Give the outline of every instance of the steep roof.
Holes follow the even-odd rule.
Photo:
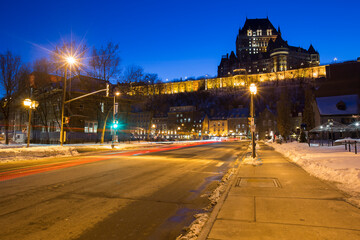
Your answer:
[[[275,41],[271,40],[270,40],[268,44],[267,51],[268,51],[278,48],[288,48],[289,46],[286,40],[285,42],[280,35],[278,35]]]
[[[249,115],[249,109],[247,108],[234,108],[230,110],[228,114],[228,118],[241,118],[248,117]]]
[[[308,52],[312,54],[316,54],[317,52],[314,48],[312,44],[310,44],[310,46],[308,50]]]
[[[255,30],[261,29],[261,30],[265,31],[268,29],[272,29],[273,31],[273,35],[278,34],[277,30],[274,27],[268,18],[257,18],[255,19],[246,19],[245,23],[242,29],[242,31],[247,31],[248,29]]]
[[[320,113],[320,115],[355,115],[359,114],[359,99],[358,95],[340,95],[342,96],[320,97],[316,98],[316,102]]]

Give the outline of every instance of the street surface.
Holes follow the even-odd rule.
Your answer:
[[[19,163],[0,164],[0,240],[21,239],[134,239],[175,239],[194,220],[193,215],[202,211],[209,203],[207,197],[201,195],[211,192],[239,154],[247,148],[248,143],[240,142],[220,142],[203,145],[197,145],[183,148],[171,147],[148,151],[116,151],[89,154],[68,158],[50,159]]]

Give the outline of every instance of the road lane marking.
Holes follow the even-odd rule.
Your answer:
[[[219,167],[223,165],[225,163],[223,162],[218,162],[220,163],[216,164],[216,167]]]

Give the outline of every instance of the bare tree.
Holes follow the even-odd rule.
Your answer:
[[[99,49],[93,48],[91,55],[91,60],[89,61],[89,65],[91,69],[90,75],[96,78],[103,79],[101,80],[109,81],[112,79],[117,79],[121,71],[120,64],[121,60],[119,56],[119,45],[109,42],[105,47],[103,46]]]
[[[0,101],[0,107],[2,111],[4,116],[5,132],[5,144],[9,144],[8,132],[9,124],[9,119],[11,110],[11,106],[14,100],[14,95],[18,89],[19,85],[19,74],[21,66],[21,60],[20,56],[14,56],[9,50],[4,54],[0,54],[0,86],[1,90],[4,94],[4,97]]]
[[[142,67],[135,65],[131,65],[126,68],[122,77],[122,82],[121,86],[119,86],[120,91],[126,94],[132,91],[135,91],[135,94],[140,92],[137,91],[140,90],[139,85],[144,85],[144,71]]]
[[[36,115],[44,128],[46,133],[46,137],[42,137],[42,141],[49,143],[50,138],[49,133],[49,121],[51,118],[51,110],[53,110],[53,105],[58,104],[57,100],[59,97],[60,92],[54,91],[51,90],[50,72],[52,72],[53,66],[49,60],[45,58],[39,59],[41,60],[36,60],[33,64],[33,72],[30,77],[34,79],[31,85],[34,89],[34,93],[37,101],[39,102],[39,106],[37,108]]]
[[[53,72],[54,71],[52,63],[46,58],[40,58],[42,59],[35,60],[35,62],[33,64],[33,70],[34,72],[45,73],[49,74]]]
[[[156,88],[155,83],[157,83],[159,81],[158,76],[157,74],[153,74],[149,73],[144,76],[144,81],[147,86],[148,95],[149,94],[155,95],[156,93]]]
[[[144,72],[143,68],[139,66],[135,65],[129,65],[125,70],[123,78],[123,81],[126,82],[136,83],[143,82]]]

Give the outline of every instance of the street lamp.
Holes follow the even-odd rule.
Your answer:
[[[28,108],[29,108],[29,119],[27,133],[27,147],[29,147],[30,141],[31,122],[31,117],[32,109],[34,109],[38,106],[38,102],[37,101],[33,101],[30,99],[25,99],[23,102],[24,106]]]
[[[68,65],[72,66],[72,65],[76,64],[77,60],[74,56],[66,56],[64,57],[65,63],[65,72],[63,90],[62,107],[61,122],[60,139],[61,146],[63,146],[64,138],[64,114],[65,108],[66,90],[67,70]]]
[[[256,157],[255,150],[255,132],[254,115],[254,96],[257,92],[257,88],[255,84],[253,82],[250,86],[251,104],[250,110],[251,114],[251,123],[252,141],[252,157],[254,158]]]

